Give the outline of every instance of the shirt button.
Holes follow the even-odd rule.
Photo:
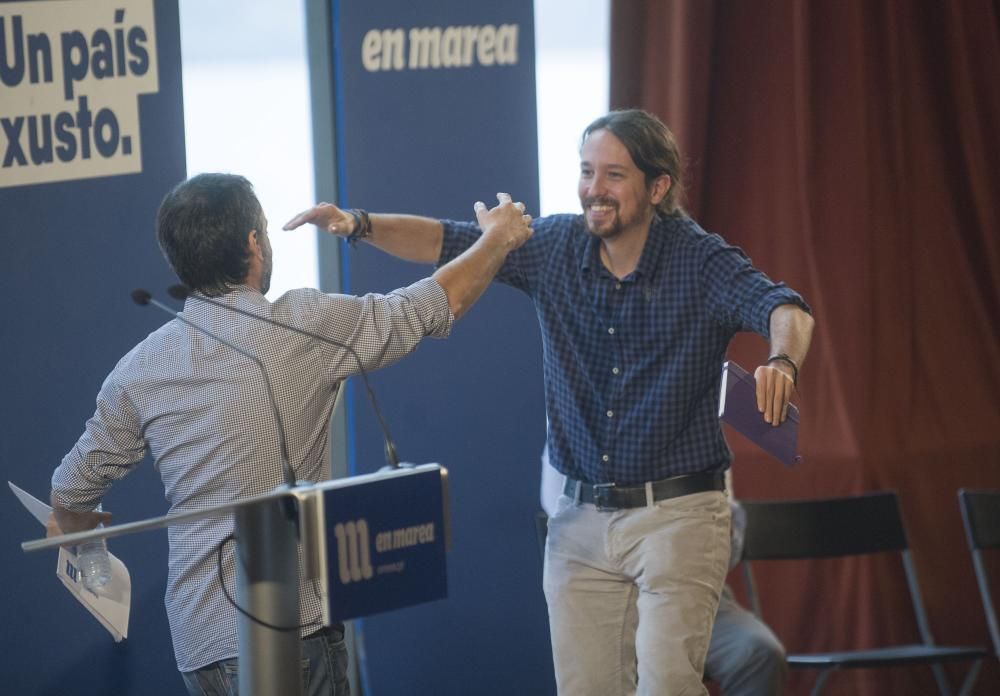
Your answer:
[[[603,454],[601,458],[603,462],[608,462],[610,459],[609,455],[607,454]]]
[[[615,290],[620,290],[622,286],[620,282],[615,284]]]
[[[614,375],[618,375],[620,372],[620,368],[616,367],[614,367],[612,368],[612,372]]]
[[[615,331],[614,327],[610,327],[608,330],[608,333],[612,335],[616,332]]]
[[[614,416],[614,412],[612,410],[608,410],[606,413],[606,414],[608,418],[612,418]]]

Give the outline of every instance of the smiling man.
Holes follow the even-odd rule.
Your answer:
[[[755,269],[742,251],[700,228],[682,209],[681,157],[671,132],[654,116],[640,110],[615,111],[592,122],[582,136],[579,193],[583,214],[550,216],[533,221],[534,236],[508,256],[496,279],[526,292],[536,307],[543,337],[545,391],[551,464],[567,477],[557,513],[550,519],[545,558],[544,588],[549,610],[556,678],[560,694],[703,694],[702,675],[712,625],[728,564],[730,515],[722,477],[732,458],[716,418],[721,368],[730,339],[739,331],[753,331],[769,339],[771,351],[755,373],[761,417],[775,425],[782,421],[811,340],[813,321],[801,296]],[[474,224],[398,215],[372,215],[321,204],[290,220],[286,229],[311,222],[335,234],[364,240],[402,259],[443,264],[476,242],[480,232]]]

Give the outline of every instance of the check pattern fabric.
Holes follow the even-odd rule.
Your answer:
[[[162,478],[171,515],[268,492],[283,483],[278,430],[258,364],[175,318],[154,332],[123,357],[105,381],[97,398],[96,411],[79,440],[52,475],[53,492],[69,510],[92,510],[111,485],[139,466],[148,450]],[[204,302],[196,293],[186,300],[182,316],[257,357],[267,371],[285,430],[290,461],[298,480],[318,481],[329,477],[327,446],[330,418],[341,383],[359,367],[348,351]],[[424,336],[446,337],[454,320],[444,291],[436,281],[428,279],[386,295],[344,296],[304,289],[289,292],[272,303],[251,287],[238,286],[218,301],[314,333],[353,347],[367,371],[382,367],[410,353]],[[169,527],[169,568],[165,602],[179,671],[186,672],[238,654],[236,612],[222,594],[217,568],[217,546],[234,530],[229,513]],[[311,582],[300,586],[302,624],[319,621],[322,606]],[[234,544],[228,544],[223,559],[223,578],[232,595],[235,591]],[[319,628],[314,623],[301,631],[305,635]]]
[[[721,370],[729,341],[738,331],[753,331],[767,338],[771,311],[784,303],[810,309],[797,293],[753,267],[747,255],[685,216],[655,217],[637,268],[625,279],[617,280],[600,261],[599,240],[588,233],[582,215],[554,215],[533,221],[534,236],[510,255],[496,279],[526,292],[534,303],[541,328],[550,460],[557,471],[584,482],[632,485],[683,474],[724,470],[732,459],[717,417]],[[480,233],[474,224],[444,220],[444,240],[439,263],[445,263],[469,247]]]

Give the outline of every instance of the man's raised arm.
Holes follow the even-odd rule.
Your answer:
[[[512,201],[509,194],[498,193],[499,204],[490,211],[483,202],[477,202],[474,208],[482,234],[471,247],[435,272],[433,277],[444,289],[453,315],[458,319],[475,303],[495,276],[509,253],[523,244],[531,235],[531,216],[524,214],[524,204]],[[308,222],[340,237],[363,239],[393,256],[416,262],[436,263],[440,255],[443,233],[442,223],[434,219],[403,215],[368,215],[359,211],[345,211],[327,203],[321,203],[298,215],[283,226],[288,231]]]
[[[297,215],[284,225],[283,229],[290,230],[309,223],[340,237],[361,239],[392,255],[405,260],[433,264],[439,260],[444,230],[439,220],[409,215],[373,214],[345,211],[334,205],[324,202],[316,205]]]

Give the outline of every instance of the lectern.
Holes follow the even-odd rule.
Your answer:
[[[377,473],[317,483],[303,483],[294,487],[282,486],[273,492],[195,511],[22,543],[24,551],[34,551],[161,528],[227,511],[233,513],[237,551],[237,604],[243,609],[238,620],[241,695],[301,694],[299,631],[267,627],[293,627],[299,623],[298,550],[301,544],[306,577],[315,580],[324,599],[323,624],[365,616],[446,597],[447,591],[445,552],[450,545],[447,500],[447,470],[435,463],[384,470]]]

